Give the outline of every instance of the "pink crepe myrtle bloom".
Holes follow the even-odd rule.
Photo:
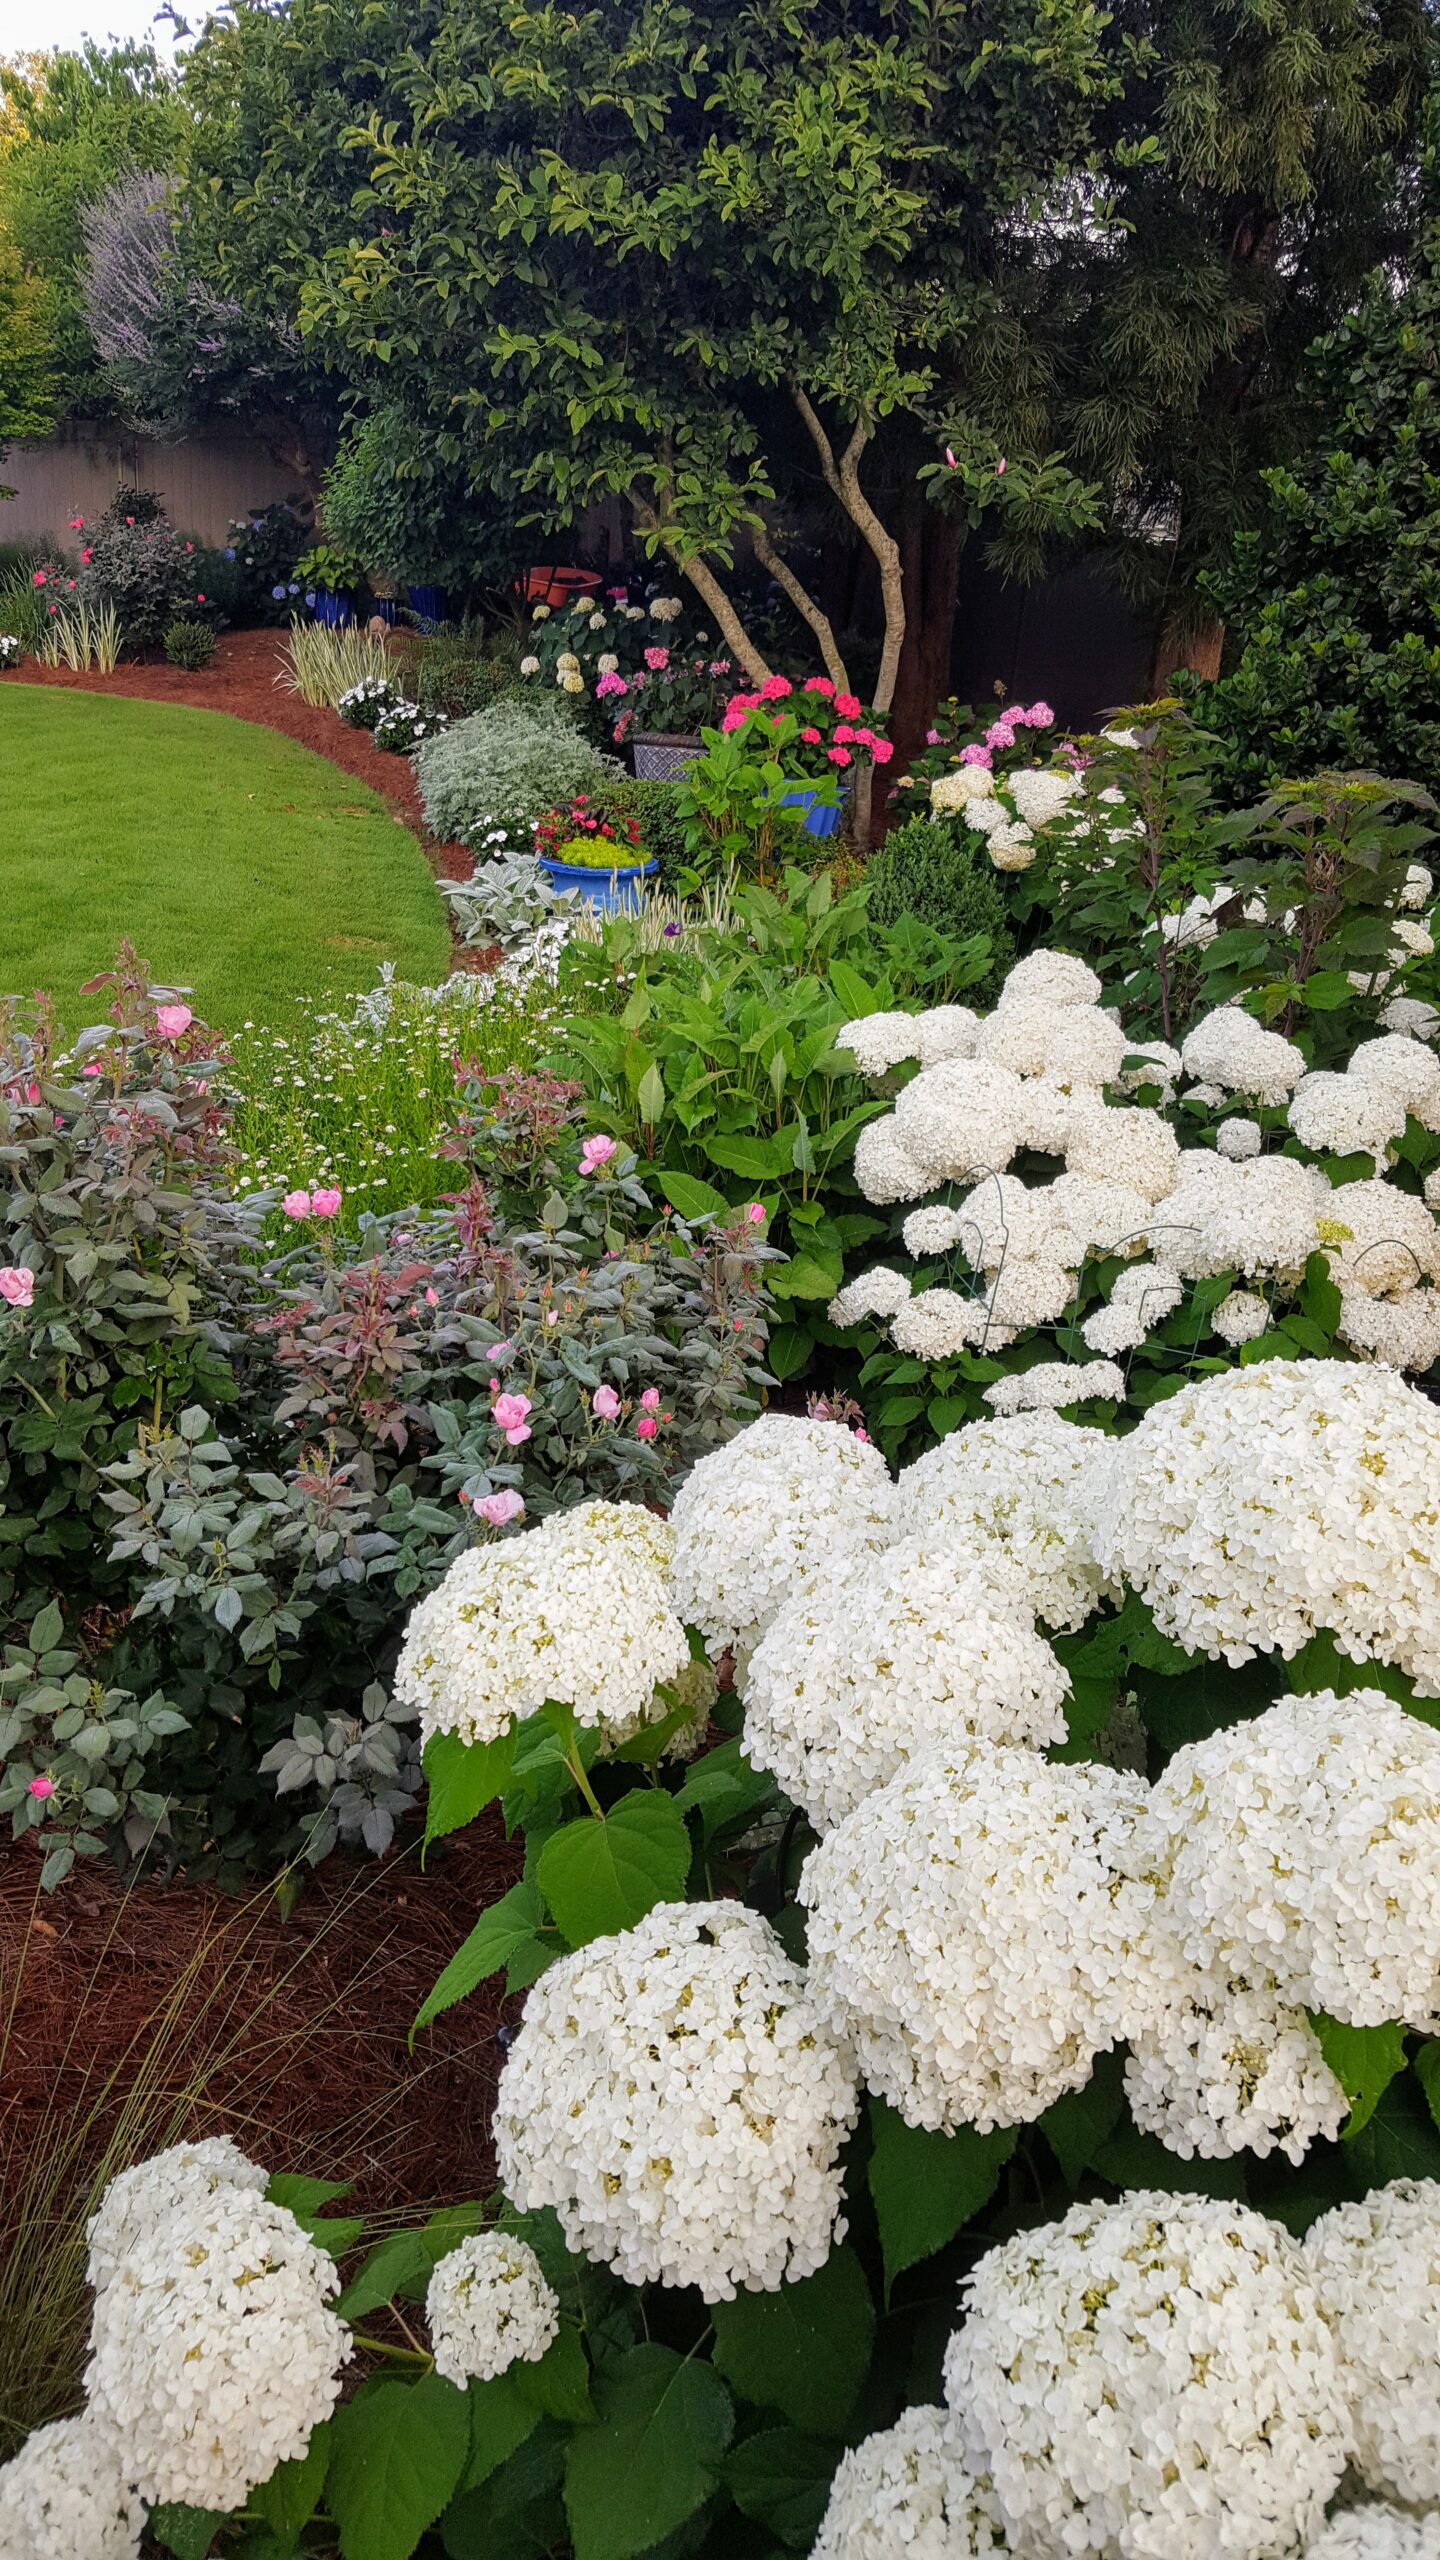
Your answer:
[[[826,699],[834,699],[836,691],[835,683],[830,679],[822,676],[815,676],[806,680],[804,690],[817,694]]]
[[[654,1438],[658,1432],[658,1424],[654,1416],[646,1414],[641,1416],[637,1421],[636,1428],[637,1436],[646,1440]]]
[[[993,762],[992,752],[989,746],[976,743],[969,745],[961,751],[959,761],[962,766],[967,767],[990,769]]]
[[[670,656],[668,648],[661,646],[647,646],[643,653],[645,665],[652,672],[668,671],[670,663]]]
[[[38,1776],[29,1782],[27,1793],[33,1798],[39,1801],[46,1801],[53,1797],[56,1791],[54,1782],[49,1776]]]
[[[613,1158],[617,1151],[617,1142],[612,1136],[597,1134],[586,1138],[582,1146],[579,1162],[580,1175],[587,1178],[594,1175]]]
[[[861,716],[863,707],[859,698],[849,693],[841,694],[837,693],[834,698],[834,708],[843,719],[853,720]]]
[[[286,1194],[281,1203],[282,1214],[294,1222],[306,1221],[311,1215],[312,1207],[309,1191],[302,1189],[296,1189]]]
[[[313,1215],[321,1219],[331,1219],[339,1213],[342,1200],[342,1191],[337,1187],[329,1187],[313,1191],[311,1206]]]
[[[532,1435],[526,1418],[532,1407],[529,1397],[520,1393],[502,1393],[496,1397],[492,1409],[493,1420],[510,1446],[519,1446]]]
[[[503,1527],[523,1514],[525,1506],[522,1496],[514,1489],[504,1489],[485,1496],[474,1505],[477,1515],[494,1527]]]
[[[599,1418],[606,1421],[614,1421],[621,1412],[621,1400],[612,1387],[602,1384],[592,1395],[592,1409]]]
[[[183,1003],[159,1005],[156,1014],[156,1029],[162,1038],[168,1040],[179,1039],[189,1027],[194,1018],[191,1008]]]
[[[9,1304],[18,1308],[29,1308],[33,1303],[35,1275],[26,1266],[0,1266],[0,1296]]]
[[[753,1226],[762,1226],[766,1221],[766,1212],[760,1201],[749,1203],[744,1212],[745,1221]]]
[[[639,1400],[642,1409],[648,1412],[658,1411],[660,1404],[660,1389],[650,1386],[643,1391]]]

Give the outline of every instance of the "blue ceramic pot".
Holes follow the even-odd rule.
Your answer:
[[[446,589],[436,583],[407,585],[407,599],[422,631],[432,631],[445,620],[447,607]]]
[[[313,611],[317,622],[332,627],[344,627],[355,619],[352,603],[348,598],[321,588],[315,588]]]
[[[619,864],[614,871],[599,870],[585,865],[570,864],[542,854],[538,861],[552,888],[558,892],[578,892],[584,901],[602,913],[617,913],[639,905],[639,884],[655,875],[659,865],[654,858],[643,864]]]
[[[830,837],[837,831],[843,811],[843,799],[830,806],[818,805],[818,790],[814,785],[786,789],[781,796],[781,805],[798,805],[805,809],[804,829],[816,837]]]

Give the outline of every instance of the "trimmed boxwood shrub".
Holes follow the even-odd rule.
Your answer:
[[[985,978],[967,992],[967,1001],[981,1006],[991,1001],[1015,955],[1002,890],[980,839],[959,820],[914,818],[895,828],[866,865],[869,919],[877,928],[888,929],[905,913],[951,937],[960,938],[983,932],[991,938],[991,966]]]

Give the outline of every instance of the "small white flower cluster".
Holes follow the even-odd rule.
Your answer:
[[[1260,1966],[1249,1976],[1223,1966],[1187,1965],[1160,1911],[1151,1956],[1162,1994],[1157,2019],[1134,2038],[1126,2061],[1125,2088],[1133,2120],[1181,2158],[1228,2158],[1246,2149],[1263,2158],[1278,2150],[1297,2165],[1313,2140],[1337,2135],[1350,2103],[1327,2063],[1307,2014],[1282,2003],[1272,1979]]]
[[[825,2516],[809,2560],[917,2560],[1008,2560],[1009,2549],[999,2507],[988,2481],[975,2478],[964,2465],[959,2428],[946,2411],[919,2405],[906,2411],[893,2427],[867,2438],[843,2456],[833,2478]]]
[[[592,1502],[552,1516],[522,1536],[464,1552],[409,1618],[395,1676],[396,1696],[418,1708],[423,1735],[449,1730],[469,1743],[491,1741],[550,1700],[570,1705],[581,1725],[598,1726],[608,1741],[622,1741],[656,1714],[656,1684],[674,1680],[689,1663],[689,1645],[663,1576],[669,1532],[639,1505]]]
[[[137,2560],[145,2514],[123,2446],[88,2413],[34,2429],[14,2458],[0,2468],[0,2560]]]
[[[1080,1627],[1110,1586],[1094,1555],[1094,1533],[1119,1444],[1098,1430],[1077,1426],[1048,1411],[1027,1416],[971,1425],[954,1432],[902,1471],[895,1492],[894,1526],[896,1535],[954,1534],[983,1561],[987,1575],[1036,1618],[1059,1632]]]
[[[1095,2058],[1147,2022],[1152,1991],[1145,1950],[1154,1911],[1154,1885],[1133,1870],[1146,1793],[1140,1778],[1091,1763],[1054,1766],[1032,1753],[978,1742],[936,1750],[905,1767],[827,1835],[805,1864],[799,1894],[809,1913],[810,1990],[821,2015],[856,2048],[863,2078],[914,2126],[946,2131],[1030,2122],[1058,2097],[1088,2081]]]
[[[991,2481],[1012,2551],[1040,2560],[1282,2560],[1319,2527],[1345,2468],[1351,2429],[1340,2355],[1303,2250],[1282,2228],[1243,2206],[1140,2190],[1114,2203],[1077,2203],[1059,2223],[1024,2232],[983,2256],[966,2285],[966,2318],[945,2353],[945,2390],[970,2471]]]
[[[1387,2504],[1373,2504],[1345,2510],[1333,2517],[1306,2546],[1301,2560],[1440,2560],[1440,2513],[1414,2514]]]
[[[1303,2251],[1322,2306],[1336,2335],[1350,2407],[1355,2465],[1368,2487],[1385,2497],[1416,2505],[1440,2498],[1440,2182],[1403,2178],[1319,2217],[1309,2228]]]
[[[1127,1388],[1124,1374],[1113,1360],[1103,1359],[1080,1366],[1072,1362],[1042,1363],[994,1382],[984,1390],[984,1401],[1001,1415],[1042,1408],[1057,1409],[1074,1403],[1082,1392],[1086,1401],[1102,1398],[1122,1402]]]
[[[1037,853],[1036,835],[1061,815],[1082,790],[1082,777],[1072,769],[1032,766],[997,775],[985,766],[967,765],[935,779],[930,790],[930,814],[934,819],[958,814],[985,838],[992,865],[1000,871],[1025,871]]]
[[[840,1550],[875,1551],[890,1539],[893,1487],[882,1455],[874,1446],[831,1422],[768,1414],[696,1463],[677,1496],[672,1512],[674,1605],[686,1623],[699,1627],[713,1653],[732,1645],[753,1646],[783,1603],[801,1597]]]
[[[89,2283],[97,2296],[102,2295],[120,2267],[135,2251],[166,2231],[175,2213],[192,2202],[203,2204],[221,2190],[264,2195],[268,2173],[248,2157],[228,2134],[176,2145],[117,2174],[107,2186],[99,2207],[86,2226]]]
[[[470,2379],[492,2380],[517,2361],[538,2362],[559,2334],[559,2304],[530,2245],[505,2232],[488,2231],[468,2236],[436,2265],[427,2292],[425,2305],[436,2372],[463,2390]]]
[[[506,2193],[522,2211],[553,2206],[571,2246],[635,2283],[695,2284],[706,2300],[730,2299],[738,2287],[771,2291],[820,2267],[841,2228],[839,2151],[859,2112],[855,2071],[846,2045],[824,2024],[806,1980],[765,1920],[737,1902],[661,1904],[624,1934],[596,1940],[552,1966],[534,1987],[502,2073],[494,2123],[497,2157]]]

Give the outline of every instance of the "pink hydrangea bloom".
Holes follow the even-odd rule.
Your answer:
[[[1053,724],[1055,716],[1053,709],[1045,701],[1037,701],[1031,705],[1028,715],[1028,724],[1032,727],[1045,727]]]
[[[834,707],[843,719],[852,720],[861,716],[863,707],[859,698],[849,693],[842,694],[837,693],[834,698]]]
[[[613,1387],[603,1384],[592,1395],[592,1409],[599,1418],[606,1421],[614,1421],[621,1412],[621,1400]]]
[[[933,727],[926,731],[926,743],[931,746],[941,743],[941,733]]]
[[[670,661],[669,649],[662,646],[647,646],[643,652],[645,665],[652,672],[668,671]]]
[[[850,750],[843,746],[832,746],[827,752],[827,759],[838,767],[848,766],[853,759]]]
[[[804,690],[815,693],[827,699],[835,699],[836,688],[833,681],[827,677],[815,676],[806,680]]]
[[[959,761],[961,766],[991,768],[993,761],[992,753],[989,747],[978,743],[969,745],[961,751]]]
[[[308,1219],[311,1214],[311,1199],[308,1190],[298,1189],[286,1194],[281,1203],[282,1212],[286,1218],[298,1222]]]
[[[0,1296],[9,1304],[18,1308],[29,1308],[33,1302],[35,1275],[28,1268],[21,1266],[2,1266],[0,1270]]]
[[[772,701],[784,699],[793,693],[794,687],[790,680],[779,674],[772,674],[765,678],[760,688],[759,698],[763,701]]]
[[[819,729],[812,726],[807,726],[801,729],[800,736],[805,743],[814,745],[820,743],[822,734]]]
[[[310,1206],[315,1217],[323,1219],[333,1218],[339,1213],[343,1195],[339,1188],[332,1187],[314,1190]]]
[[[477,1514],[493,1527],[502,1527],[520,1516],[525,1508],[523,1497],[513,1489],[504,1489],[485,1496],[473,1506]]]
[[[840,721],[834,731],[834,742],[838,744],[849,744],[864,736],[866,732],[858,732],[849,721]]]
[[[1011,748],[1015,743],[1015,729],[1007,718],[995,722],[986,733],[985,744],[994,750],[1001,751]]]
[[[603,673],[598,677],[595,687],[596,697],[602,699],[612,696],[622,696],[628,693],[629,688],[624,678],[615,671],[611,670]]]
[[[883,766],[891,760],[894,750],[891,742],[877,736],[871,739],[871,752],[875,762]]]
[[[612,1136],[597,1134],[586,1138],[582,1146],[578,1169],[583,1177],[591,1177],[613,1158],[617,1151],[617,1142]]]

